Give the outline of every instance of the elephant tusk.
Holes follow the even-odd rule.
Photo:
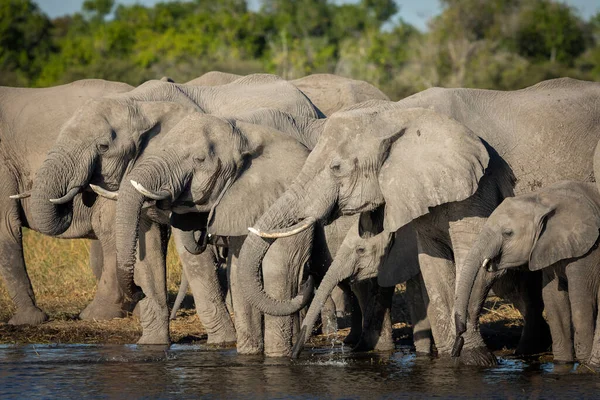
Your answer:
[[[166,191],[161,192],[163,193],[156,193],[152,192],[145,188],[139,183],[133,180],[130,180],[131,184],[133,185],[136,190],[145,196],[153,200],[162,200],[166,199],[171,195]]]
[[[53,199],[49,199],[50,202],[54,204],[58,204],[58,205],[67,203],[73,200],[74,197],[76,196],[80,189],[80,187],[75,187],[71,189],[65,195],[59,198]]]
[[[265,231],[252,227],[247,228],[250,232],[263,238],[275,239],[279,238],[283,238],[292,236],[302,232],[312,226],[317,220],[313,217],[309,217],[304,220],[290,227],[276,230]]]
[[[493,269],[491,264],[490,266],[489,263],[490,263],[490,259],[488,258],[486,258],[483,262],[481,267],[487,271],[489,272],[493,272]],[[488,264],[489,266],[488,268]]]
[[[10,199],[22,199],[27,198],[31,196],[31,191],[25,191],[27,192],[20,193],[13,195],[9,196]]]
[[[97,185],[91,184],[89,184],[90,188],[97,194],[105,198],[112,200],[117,200],[118,198],[118,191],[110,191],[101,187]]]

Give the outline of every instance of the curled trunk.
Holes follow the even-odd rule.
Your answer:
[[[335,192],[327,190],[330,185],[317,179],[308,179],[309,174],[300,176],[286,191],[263,215],[253,227],[255,231],[269,232],[292,226],[310,216],[317,220],[322,220],[330,214],[332,208],[335,204]],[[284,316],[296,313],[307,304],[312,290],[311,285],[304,285],[298,295],[294,299],[284,301],[275,299],[265,293],[262,286],[261,273],[262,261],[274,239],[265,239],[250,231],[240,252],[239,262],[243,267],[239,269],[239,281],[243,283],[242,291],[246,300],[254,307],[266,314],[277,316]],[[307,182],[316,190],[311,190],[305,187]]]
[[[455,344],[453,352],[453,356],[459,356],[462,346],[462,339],[461,335],[467,330],[467,315],[470,315],[470,320],[472,324],[477,324],[480,311],[487,295],[491,284],[485,287],[474,286],[479,273],[483,269],[484,261],[487,259],[489,264],[498,255],[502,245],[501,236],[494,234],[489,228],[484,228],[477,240],[470,250],[463,267],[460,271],[457,277],[455,303],[455,325],[457,338]]]
[[[134,180],[153,190],[160,186],[160,169],[158,165],[149,163],[138,168],[124,179],[119,191],[119,199],[117,203],[116,224],[116,235],[119,284],[124,292],[132,298],[141,290],[134,284],[134,267],[137,260],[137,253],[143,261],[146,250],[144,243],[144,227],[140,220],[141,211],[147,198],[143,194],[139,193],[129,181]],[[140,248],[138,252],[138,241]]]
[[[54,236],[64,233],[70,226],[73,218],[73,197],[88,183],[94,164],[93,154],[87,154],[75,160],[64,152],[56,151],[50,154],[36,173],[31,194],[31,201],[32,225],[43,234]],[[51,203],[50,199],[61,199]]]

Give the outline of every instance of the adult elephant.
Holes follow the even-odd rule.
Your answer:
[[[131,285],[136,257],[137,238],[143,204],[149,200],[157,201],[159,209],[172,210],[171,221],[174,228],[190,234],[179,245],[195,252],[198,244],[190,226],[198,230],[203,229],[202,235],[230,236],[230,258],[228,269],[233,272],[238,267],[236,259],[242,239],[237,238],[246,234],[246,226],[251,223],[284,191],[286,183],[290,182],[301,169],[309,150],[293,138],[269,127],[196,113],[187,117],[168,133],[159,139],[160,146],[146,150],[124,179],[131,184],[123,184],[119,190],[117,236],[119,266],[130,280],[124,286]],[[287,278],[287,268],[282,271],[266,268],[264,272],[265,286],[272,294],[288,298],[296,293],[303,266],[310,254],[310,246],[302,243],[310,239],[311,232],[282,241],[271,253],[272,260],[266,259],[265,265],[277,265],[282,262],[295,269],[288,280],[282,280],[282,272]],[[234,310],[238,350],[242,353],[255,353],[263,351],[260,315],[244,303],[236,279],[230,282]],[[292,318],[277,319],[265,320],[265,335],[264,352],[269,355],[287,355],[291,349]],[[310,292],[304,290],[302,296],[305,300]]]
[[[38,228],[42,233],[54,235],[61,234],[69,228],[73,219],[73,198],[90,183],[102,190],[117,190],[124,173],[136,160],[143,149],[151,147],[155,137],[165,133],[185,116],[195,112],[204,113],[230,114],[251,110],[258,107],[275,107],[295,114],[316,117],[322,116],[319,110],[293,85],[273,75],[257,74],[241,78],[229,84],[216,87],[205,87],[182,85],[161,81],[149,81],[128,93],[105,97],[85,102],[63,127],[56,142],[40,167],[31,193],[31,209]],[[144,333],[139,343],[168,343],[168,311],[166,306],[165,267],[165,255],[145,251],[156,245],[158,249],[165,244],[167,226],[144,215],[141,224],[143,234],[139,236],[143,244],[139,248],[138,261],[140,265],[137,280],[147,296],[141,303],[141,316]],[[134,288],[129,288],[125,295],[133,299]]]
[[[83,101],[107,95],[127,92],[133,88],[127,84],[100,80],[82,80],[64,85],[40,89],[0,87],[0,191],[0,211],[4,222],[0,228],[0,271],[17,311],[10,320],[10,324],[39,324],[47,319],[47,315],[36,306],[34,293],[27,273],[24,259],[21,229],[25,227],[44,233],[37,223],[28,192],[32,185],[33,177],[40,168],[48,150],[52,148],[59,134],[61,126],[72,116]],[[94,301],[79,315],[84,319],[108,319],[124,315],[129,307],[118,287],[116,277],[116,261],[112,223],[102,218],[114,214],[115,207],[104,199],[96,199],[95,194],[87,192],[74,198],[73,204],[75,225],[60,234],[59,238],[82,238],[99,239],[91,245],[90,263],[99,282]],[[21,196],[14,196],[21,191]]]
[[[600,138],[599,111],[596,106],[600,93],[600,84],[569,79],[558,79],[543,82],[526,89],[509,92],[469,89],[429,89],[396,103],[372,102],[372,107],[336,113],[328,120],[321,138],[295,181],[258,221],[245,242],[240,255],[240,281],[244,283],[243,292],[250,303],[266,312],[285,313],[294,307],[266,296],[257,283],[261,260],[271,243],[260,236],[287,236],[290,226],[310,226],[314,220],[329,221],[341,214],[367,213],[385,204],[384,230],[392,232],[413,220],[418,233],[419,261],[430,300],[430,320],[439,354],[450,354],[453,345],[455,328],[452,313],[455,288],[455,263],[460,273],[467,253],[487,217],[504,197],[534,190],[560,180],[590,181],[592,177],[592,151]],[[473,323],[465,334],[465,349],[460,358],[467,363],[494,364],[496,359],[486,349],[478,331],[477,322]],[[539,343],[534,327],[545,326],[541,314],[541,292],[536,294],[527,304],[517,302],[526,322],[520,349],[526,349],[529,340]],[[491,276],[481,277],[476,286],[483,290],[490,284]],[[471,310],[479,309],[482,304],[473,304]],[[534,278],[532,285],[539,284]]]

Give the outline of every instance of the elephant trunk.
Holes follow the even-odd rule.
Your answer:
[[[314,179],[311,183],[323,190],[312,196],[302,195],[302,193],[312,193],[304,188],[305,184],[309,179],[298,178],[297,182],[291,185],[281,197],[267,210],[250,231],[245,241],[240,253],[239,263],[245,267],[239,269],[239,281],[243,284],[242,291],[246,300],[253,306],[262,312],[270,315],[279,316],[291,315],[297,312],[307,304],[312,290],[310,279],[301,289],[299,294],[294,299],[282,301],[272,298],[262,288],[260,269],[263,260],[273,240],[261,237],[255,232],[267,232],[286,227],[295,226],[298,221],[308,214],[307,219],[323,219],[329,215],[335,202],[334,194],[324,189],[325,185]],[[310,205],[306,206],[307,199],[310,199]]]
[[[491,286],[491,282],[485,287],[478,287],[474,288],[480,270],[483,269],[491,270],[492,260],[497,257],[500,251],[502,243],[502,237],[496,234],[488,228],[484,228],[468,254],[462,269],[458,273],[456,284],[455,309],[455,319],[456,339],[452,355],[458,357],[461,351],[463,342],[462,334],[467,331],[467,316],[469,313],[471,322],[475,326],[477,323],[480,311]]]
[[[95,155],[89,152],[80,152],[83,156],[75,159],[60,150],[50,153],[37,172],[34,181],[31,193],[32,226],[43,234],[54,236],[64,233],[70,226],[73,218],[73,199],[85,186],[88,182],[94,167]]]
[[[118,272],[118,280],[123,291],[132,298],[140,289],[134,284],[134,267],[138,256],[142,261],[146,253],[143,230],[144,226],[140,222],[141,212],[145,202],[150,199],[133,186],[132,181],[150,190],[158,190],[162,183],[160,177],[164,166],[158,163],[141,163],[125,177],[119,191],[119,199],[117,203],[116,222],[116,233]],[[138,251],[138,240],[140,247]]]
[[[316,292],[315,296],[303,321],[297,341],[294,346],[292,353],[292,357],[297,359],[305,343],[309,339],[316,321],[321,312],[322,308],[336,286],[341,282],[351,276],[354,271],[354,262],[348,262],[347,252],[353,250],[344,247],[338,253],[333,263],[328,270]]]

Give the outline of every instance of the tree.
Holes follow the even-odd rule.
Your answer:
[[[1,83],[16,85],[26,84],[39,73],[42,60],[52,51],[50,35],[51,24],[47,16],[41,12],[37,5],[30,0],[2,0],[0,6],[0,75],[7,75],[11,71],[9,81]]]

